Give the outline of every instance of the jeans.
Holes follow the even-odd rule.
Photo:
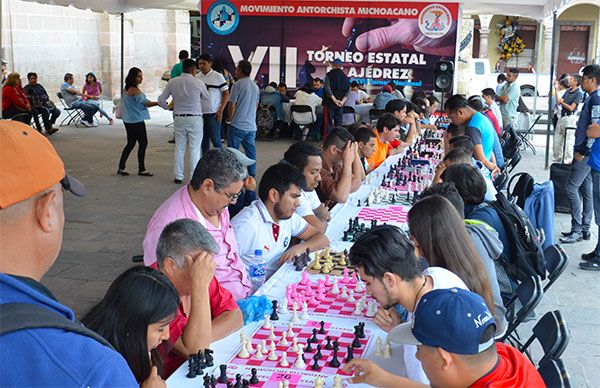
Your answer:
[[[216,148],[222,148],[221,137],[221,131],[220,124],[216,118],[216,114],[212,113],[212,114],[203,114],[204,128],[204,132],[203,136],[201,149],[203,154],[210,149],[210,142]]]
[[[591,169],[588,163],[589,157],[585,157],[580,161],[573,161],[570,174],[569,179],[565,188],[566,193],[571,205],[571,231],[579,233],[583,231],[589,231],[592,213],[592,184]]]
[[[44,127],[47,131],[52,129],[52,127],[55,123],[59,116],[61,111],[57,108],[39,107],[32,107],[32,113],[33,115],[39,130],[41,131],[42,129],[39,123],[38,115],[41,115],[44,125]]]
[[[109,120],[113,119],[112,118],[101,106],[99,100],[90,99],[86,101],[86,102],[97,107],[99,114],[100,112],[101,117],[103,116]]]
[[[71,105],[72,108],[76,108],[82,110],[84,115],[83,120],[88,122],[91,123],[93,122],[93,117],[96,112],[98,112],[98,107],[94,105],[88,103],[88,102],[80,100],[75,100]]]
[[[186,149],[189,145],[190,177],[191,177],[201,156],[201,146],[203,134],[203,120],[201,116],[174,116],[174,127],[176,147],[175,152],[174,173],[175,179],[184,180],[184,164]]]
[[[592,170],[591,175],[592,173],[593,189],[593,200],[595,223],[599,226],[598,239],[597,244],[595,250],[595,255],[600,257],[600,171]]]
[[[227,145],[238,150],[241,144],[244,148],[244,150],[247,157],[251,159],[256,160],[256,148],[255,144],[256,132],[254,131],[247,131],[241,130],[237,128],[232,125],[229,125],[228,132]],[[248,172],[250,176],[256,177],[256,162],[254,164],[248,167]]]
[[[126,166],[126,162],[131,152],[135,146],[136,142],[139,144],[138,151],[138,172],[145,172],[145,153],[148,143],[145,123],[144,121],[136,123],[124,123],[127,134],[127,143],[122,152],[119,164],[119,169],[124,170]]]
[[[325,123],[328,135],[333,129],[332,124],[333,121],[333,127],[337,127],[342,125],[343,113],[343,108],[340,107],[327,105],[326,108],[327,121]]]

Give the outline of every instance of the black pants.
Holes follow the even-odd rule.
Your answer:
[[[31,112],[22,111],[18,109],[12,105],[11,105],[1,113],[4,119],[11,119],[22,122],[28,125],[30,124],[32,117]]]
[[[145,153],[148,142],[145,123],[144,121],[136,123],[124,123],[127,134],[127,143],[122,152],[119,164],[119,169],[125,170],[126,162],[131,152],[135,146],[136,142],[139,144],[138,151],[138,158],[139,172],[145,171]]]
[[[39,120],[38,116],[41,114],[44,125],[44,127],[47,131],[52,129],[52,125],[53,126],[60,115],[60,111],[57,107],[52,109],[47,107],[32,107],[32,113],[37,126],[40,133],[42,130]]]

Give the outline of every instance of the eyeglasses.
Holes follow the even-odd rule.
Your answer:
[[[242,193],[242,190],[241,190],[236,194],[232,194],[224,190],[223,191],[223,192],[227,197],[230,201],[237,201],[237,200]]]

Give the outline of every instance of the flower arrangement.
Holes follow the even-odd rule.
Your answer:
[[[522,53],[526,46],[521,37],[517,34],[518,26],[517,19],[506,16],[504,20],[497,25],[500,35],[499,43],[497,47],[500,53],[500,59],[506,61],[510,59],[514,56]]]

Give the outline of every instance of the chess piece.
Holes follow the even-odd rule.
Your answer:
[[[319,359],[323,357],[322,353],[321,352],[321,346],[319,343],[317,346],[317,350],[316,355]]]
[[[279,341],[279,345],[283,346],[287,346],[289,343],[287,339],[287,333],[284,331],[282,331],[282,338],[280,342]]]
[[[316,343],[320,342],[319,341],[317,335],[318,330],[315,328],[313,329],[312,330],[312,336],[309,340],[309,342]]]
[[[288,327],[287,336],[291,338],[295,337],[295,334],[293,330],[292,325],[291,323],[288,323]]]
[[[204,350],[204,358],[206,362],[205,363],[203,366],[204,367],[213,367],[214,365],[213,361],[214,357],[211,355],[215,352],[214,351],[208,348]],[[201,359],[202,362],[202,354],[199,354]]]
[[[348,346],[347,349],[347,355],[345,360],[345,364],[346,363],[350,362],[353,358],[353,352],[354,348],[352,346]]]
[[[311,367],[312,370],[316,371],[320,369],[320,367],[318,363],[319,358],[316,355],[313,359],[313,365]]]
[[[338,284],[338,279],[339,278],[335,277],[333,279],[333,285],[331,291],[331,293],[336,294],[336,295],[340,293],[340,290]]]
[[[327,343],[325,346],[325,349],[329,350],[333,349],[333,347],[331,343],[331,337],[329,336],[326,337]]]
[[[334,383],[332,387],[333,388],[343,388],[343,385],[341,377],[337,373],[334,378]]]
[[[259,380],[257,376],[257,370],[256,368],[252,368],[251,371],[251,377],[249,381],[250,384],[258,384],[259,382]]]
[[[259,342],[256,347],[256,352],[254,354],[254,358],[257,359],[263,359],[264,357],[262,351],[262,346]]]
[[[350,289],[348,293],[348,297],[347,301],[352,303],[355,302],[354,294],[354,290]]]
[[[291,349],[293,352],[297,352],[298,350],[298,346],[297,341],[298,341],[297,337],[294,337],[292,340],[292,345]]]
[[[324,286],[329,287],[332,285],[330,279],[330,275],[326,275],[325,277]]]
[[[354,338],[352,343],[351,346],[355,348],[360,348],[361,346],[360,340],[359,337],[359,332],[360,330],[358,326],[354,326],[355,329],[354,334]]]
[[[307,346],[303,349],[307,352],[309,352],[309,353],[313,351],[311,344],[310,338],[308,341],[307,339]]]
[[[338,357],[338,348],[336,347],[334,347],[333,352],[333,357],[331,361],[329,362],[329,366],[333,367],[334,368],[338,368],[340,365],[340,363],[337,357]]]
[[[383,358],[390,358],[391,356],[391,346],[389,342],[386,342],[386,343],[383,350]]]
[[[282,354],[281,358],[279,362],[279,365],[285,367],[289,366],[289,362],[287,360],[287,352],[283,351]]]
[[[269,350],[268,349],[266,344],[266,340],[264,339],[262,339],[261,344],[261,348],[262,354],[267,354]]]
[[[188,374],[185,376],[188,378],[194,378],[197,376],[196,372],[195,361],[193,357],[190,357],[188,360]]]
[[[325,327],[325,323],[324,321],[320,321],[320,328],[318,332],[320,334],[324,334],[326,333],[325,329],[324,325]]]
[[[279,313],[286,314],[284,313],[288,313],[288,306],[287,308],[288,302],[288,298],[286,297],[284,297],[279,304]]]
[[[344,267],[343,274],[342,283],[345,284],[349,283],[350,280],[349,275],[349,271],[347,267],[345,269]]]
[[[270,316],[269,314],[265,314],[264,317],[264,321],[263,328],[268,329],[270,329],[272,326],[270,322]]]
[[[247,338],[249,339],[246,339],[246,349],[249,354],[253,354],[254,352],[254,350],[252,344],[251,339]]]
[[[320,271],[322,268],[319,258],[316,254],[315,257],[315,259],[312,266],[312,269],[316,271]]]
[[[270,318],[270,320],[275,321],[279,320],[279,317],[277,313],[278,307],[278,301],[276,300],[272,300],[272,312]]]
[[[362,304],[360,300],[358,301],[360,302],[356,303],[355,309],[353,313],[353,315],[357,315],[362,316]]]
[[[308,305],[305,301],[302,306],[302,315],[301,313],[300,319],[305,320],[309,319],[308,310]]]
[[[272,340],[276,339],[276,337],[274,332],[274,328],[272,325],[270,328],[270,333],[268,337],[268,339]]]
[[[364,291],[364,289],[362,285],[362,283],[361,281],[357,281],[356,286],[354,290],[356,293],[360,293]]]
[[[376,342],[376,349],[374,353],[374,355],[378,356],[382,356],[383,355],[382,348],[382,341],[380,337],[377,337]]]
[[[272,361],[276,361],[278,359],[275,350],[275,346],[272,346],[270,350],[270,352],[268,356],[268,360]]]
[[[249,353],[244,342],[248,340],[243,340],[245,341],[241,343],[241,348],[239,354],[238,352],[238,357],[244,359],[248,358],[249,357]]]
[[[227,365],[223,364],[219,366],[220,371],[220,375],[218,379],[217,378],[217,382],[223,384],[227,383],[228,379],[227,374]]]
[[[366,337],[365,330],[365,322],[360,322],[358,323],[359,329],[358,337],[361,339],[367,338]]]
[[[307,366],[306,365],[301,355],[298,355],[298,356],[294,364],[294,368],[299,369],[303,369]]]
[[[339,264],[343,266],[347,266],[346,257],[343,253],[340,258]]]
[[[305,285],[308,283],[308,276],[307,272],[303,272],[302,275],[301,279],[300,284]]]
[[[297,306],[296,302],[293,302],[292,315],[291,319],[290,317],[290,322],[298,322],[299,319],[297,313]]]
[[[236,379],[235,383],[234,388],[241,388],[242,386],[241,375],[237,373],[235,377]]]
[[[324,382],[322,377],[320,376],[319,376],[315,379],[314,388],[324,388]]]

